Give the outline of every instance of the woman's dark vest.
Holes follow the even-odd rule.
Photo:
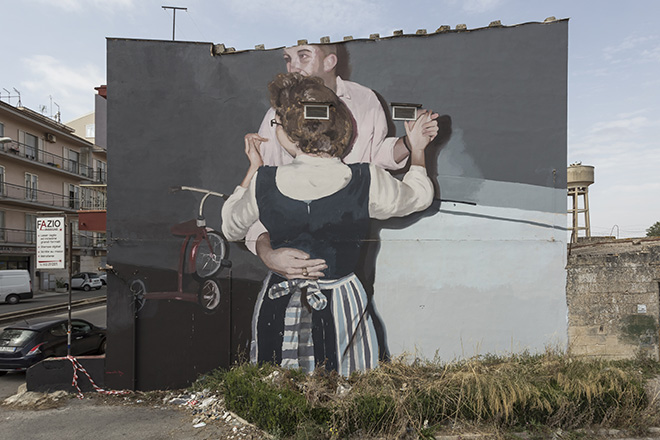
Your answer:
[[[281,193],[277,187],[275,178],[277,167],[264,166],[259,169],[256,184],[256,198],[262,223],[268,231],[273,249],[284,247],[295,248],[307,252],[313,259],[320,258],[326,261],[328,268],[324,271],[326,279],[337,279],[352,273],[357,265],[362,241],[367,237],[369,224],[368,204],[369,200],[370,173],[368,164],[351,164],[352,178],[346,186],[335,193],[319,199],[310,201],[301,201],[290,198]]]

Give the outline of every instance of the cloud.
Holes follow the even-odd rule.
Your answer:
[[[454,6],[459,5],[462,10],[468,13],[475,14],[487,12],[492,10],[502,5],[507,0],[446,0],[443,2],[453,7]]]
[[[658,177],[657,166],[660,161],[660,151],[657,147],[656,139],[660,136],[660,117],[649,110],[642,109],[634,112],[617,115],[610,120],[596,122],[587,129],[578,133],[572,132],[570,137],[569,162],[580,161],[586,165],[592,165],[596,167],[597,180],[599,175],[607,176],[605,182],[615,188],[630,184],[642,188],[647,184],[647,189],[656,188],[660,181]],[[611,197],[620,197],[612,191]]]
[[[481,13],[490,11],[496,8],[502,4],[504,0],[466,0],[462,2],[463,10],[469,13]]]
[[[260,17],[272,22],[278,22],[283,29],[293,27],[298,28],[301,32],[318,31],[323,32],[324,29],[333,29],[339,33],[349,29],[361,28],[365,26],[372,26],[379,23],[383,6],[380,2],[372,0],[340,0],[332,2],[325,0],[280,0],[276,2],[269,0],[254,0],[250,1],[238,0],[228,0],[225,5],[231,9],[233,14],[253,20]]]
[[[44,102],[47,102],[48,97],[52,96],[54,102],[67,102],[67,107],[60,110],[64,116],[63,121],[72,119],[93,110],[93,102],[94,88],[105,83],[105,75],[98,66],[90,64],[74,66],[65,64],[61,61],[49,55],[36,55],[20,60],[26,72],[31,72],[30,77],[21,81],[21,87],[35,96],[43,96]]]
[[[603,53],[605,60],[615,63],[627,62],[641,60],[660,61],[660,46],[658,43],[659,36],[655,35],[648,35],[646,36],[628,36],[622,41],[619,44],[603,48]]]
[[[643,50],[641,53],[642,58],[646,60],[653,61],[660,61],[660,45],[656,45],[655,47],[648,49]]]
[[[31,1],[41,3],[45,5],[57,7],[64,10],[77,12],[89,9],[97,9],[111,13],[120,10],[134,9],[137,0],[59,0],[55,1],[49,0],[33,0]]]

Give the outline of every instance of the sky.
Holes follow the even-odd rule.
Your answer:
[[[410,34],[421,28],[432,32],[442,25],[466,24],[469,29],[484,27],[496,19],[507,25],[543,21],[546,17],[569,18],[568,127],[568,164],[578,162],[595,167],[595,183],[589,190],[591,235],[612,235],[620,238],[644,236],[646,228],[660,220],[660,16],[660,0],[629,0],[625,2],[606,0],[419,0],[412,2],[388,0],[67,0],[0,0],[0,98],[17,106],[19,91],[22,105],[52,117],[59,111],[63,123],[93,112],[95,88],[106,82],[106,37],[172,40],[173,12],[161,6],[187,7],[187,11],[176,11],[176,40],[221,43],[239,50],[252,49],[260,43],[267,48],[295,45],[301,38],[313,43],[328,35],[332,41],[342,41],[345,35],[364,39],[374,32],[386,37],[398,29]]]

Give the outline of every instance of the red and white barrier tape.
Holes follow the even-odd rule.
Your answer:
[[[130,394],[130,391],[122,390],[105,390],[97,386],[89,374],[86,370],[78,360],[72,356],[67,356],[66,359],[70,360],[73,366],[73,376],[72,385],[76,388],[78,392],[77,397],[82,400],[84,396],[78,384],[78,371],[83,372],[87,377],[96,392],[103,394],[112,395],[119,395]]]

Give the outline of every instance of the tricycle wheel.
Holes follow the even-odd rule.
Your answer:
[[[130,282],[129,287],[130,292],[133,294],[135,309],[136,313],[142,309],[146,301],[146,287],[144,282],[140,279],[135,279]]]
[[[208,312],[213,312],[218,306],[220,302],[221,292],[220,286],[215,280],[211,279],[205,279],[201,285],[200,290],[198,295],[198,299],[201,306]]]

